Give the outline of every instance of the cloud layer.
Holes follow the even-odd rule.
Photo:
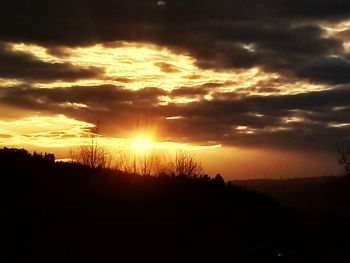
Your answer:
[[[349,57],[342,44],[342,40],[326,35],[321,23],[338,21],[349,17],[350,4],[344,0],[324,0],[293,1],[289,0],[247,1],[238,0],[200,1],[168,0],[165,5],[159,5],[157,1],[146,0],[136,1],[125,0],[51,1],[36,1],[29,3],[17,0],[4,0],[0,7],[0,38],[4,41],[37,43],[54,49],[60,46],[81,46],[113,41],[126,41],[149,42],[168,47],[181,52],[188,52],[197,59],[197,64],[203,68],[249,68],[257,65],[265,70],[289,74],[315,82],[336,83],[345,83],[350,80],[345,73],[350,69]],[[163,65],[164,70],[173,70]]]
[[[165,138],[171,141],[184,141],[210,144],[219,143],[230,145],[299,148],[325,148],[334,146],[338,143],[349,143],[350,122],[349,124],[350,109],[348,99],[350,95],[350,90],[348,86],[323,91],[293,95],[249,96],[240,96],[235,93],[215,94],[212,101],[204,100],[197,102],[182,104],[171,103],[167,105],[159,105],[159,97],[166,95],[171,97],[174,91],[166,91],[155,88],[147,88],[137,91],[133,91],[120,87],[107,85],[103,86],[75,86],[64,88],[47,89],[43,88],[18,87],[4,88],[0,90],[0,103],[52,114],[62,114],[77,119],[100,124],[101,132],[107,135],[126,136],[125,131],[130,132],[137,125],[156,125],[160,127],[159,133]]]
[[[29,54],[11,50],[9,46],[3,43],[0,43],[0,78],[5,78],[18,79],[28,81],[50,82],[59,80],[72,81],[87,78],[95,78],[102,75],[102,70],[92,66],[88,68],[82,68],[76,67],[69,63],[48,63],[40,60]]]
[[[307,0],[303,1],[281,0],[251,1],[233,0],[170,0],[162,2],[147,0],[90,0],[34,1],[2,0],[0,6],[0,79],[21,81],[21,84],[3,86],[0,90],[0,104],[12,107],[53,114],[62,114],[77,119],[100,125],[103,134],[123,137],[138,123],[157,126],[163,140],[196,142],[204,144],[217,143],[257,147],[318,148],[332,147],[338,143],[349,143],[350,119],[350,62],[349,39],[350,2],[343,0]],[[193,85],[177,84],[175,77],[171,89],[163,86],[131,88],[127,86],[142,81],[131,76],[109,76],[101,65],[73,63],[69,58],[74,56],[68,50],[101,44],[109,48],[119,49],[122,43],[154,44],[159,52],[157,61],[151,61],[158,72],[143,77],[159,79],[186,72],[187,68],[181,68],[178,64],[164,60],[163,49],[191,57],[202,76],[206,71],[229,74],[257,69],[270,77],[263,79],[257,79],[252,85],[249,78],[237,80],[226,76],[226,81],[217,82],[213,81],[199,82],[202,77],[189,72],[187,79],[193,81]],[[46,61],[30,53],[13,49],[9,43],[37,44],[58,61]],[[125,65],[136,65],[128,60],[130,53],[125,55]],[[111,84],[111,80],[122,83],[123,87]],[[316,91],[310,85],[319,85],[323,88]],[[58,86],[56,82],[66,82],[65,87]],[[290,87],[298,92],[283,92]],[[84,80],[90,80],[90,85],[80,84]],[[40,84],[50,84],[49,88]]]

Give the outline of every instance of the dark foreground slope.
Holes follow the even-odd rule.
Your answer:
[[[266,196],[237,186],[227,185],[219,179],[175,177],[166,175],[159,177],[142,177],[113,171],[92,169],[74,164],[62,163],[55,163],[52,156],[33,156],[24,151],[12,150],[0,150],[0,165],[2,169],[0,187],[0,229],[1,233],[0,262],[244,262],[254,260],[273,262],[333,262],[345,257],[342,252],[348,236],[347,222],[330,223],[310,220],[283,208],[274,200]]]

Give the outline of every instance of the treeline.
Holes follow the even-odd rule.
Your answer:
[[[188,151],[182,150],[178,150],[173,157],[164,150],[148,150],[142,153],[130,150],[121,150],[111,153],[98,143],[97,137],[92,136],[90,142],[90,143],[76,147],[70,149],[70,160],[73,162],[82,164],[92,168],[106,168],[114,170],[118,170],[128,174],[138,174],[144,176],[157,176],[167,174],[179,176],[184,176],[193,177],[204,176],[204,171],[200,162],[196,160],[195,156]]]
[[[202,262],[345,262],[336,249],[346,246],[350,230],[348,221],[325,221],[314,218],[310,219],[283,207],[274,199],[223,180],[219,175],[214,178],[204,175],[189,175],[183,172],[161,173],[155,176],[142,176],[136,173],[130,173],[109,167],[94,167],[76,162],[56,162],[52,154],[32,154],[25,150],[4,148],[0,150],[0,165],[1,169],[0,184],[0,262],[181,262],[187,263]],[[332,261],[328,261],[329,255],[333,256]]]
[[[0,160],[3,164],[3,168],[15,169],[19,167],[35,166],[39,169],[43,166],[50,165],[60,167],[66,166],[75,167],[81,167],[90,168],[96,172],[99,171],[109,172],[113,171],[117,174],[151,176],[178,176],[209,179],[208,175],[204,173],[201,163],[195,159],[195,157],[188,152],[182,151],[177,151],[173,159],[161,152],[152,151],[141,155],[129,155],[127,151],[120,151],[113,155],[109,153],[100,146],[94,145],[88,145],[72,149],[70,154],[71,158],[68,160],[56,162],[55,155],[50,153],[39,153],[35,152],[31,153],[24,149],[10,148],[5,147],[0,150]],[[216,180],[223,182],[222,176],[218,174]]]
[[[27,150],[23,149],[9,148],[5,147],[2,149],[0,149],[0,156],[1,162],[7,165],[15,165],[22,164],[30,162],[34,163],[37,162],[41,164],[46,163],[54,163],[55,161],[55,156],[54,154],[46,153],[39,153],[35,152],[31,154]]]
[[[272,199],[264,195],[224,182],[220,175],[212,178],[206,175],[189,176],[184,173],[176,174],[163,173],[156,176],[142,176],[108,168],[97,167],[93,168],[79,163],[55,162],[54,155],[31,153],[23,150],[5,148],[0,150],[0,166],[2,170],[0,180],[0,241],[4,244],[1,248],[0,261],[7,262],[104,262],[116,261],[133,262],[139,261],[152,262],[209,262],[260,256],[260,246],[268,243],[268,258],[276,258],[276,249],[284,249],[284,244],[276,245],[280,234],[280,224],[286,217],[286,212]]]

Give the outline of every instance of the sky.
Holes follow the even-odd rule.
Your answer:
[[[131,146],[136,137],[148,140],[153,147],[171,151],[182,148],[192,151],[210,174],[221,173],[228,179],[261,178],[281,178],[328,175],[340,173],[335,152],[336,145],[350,146],[350,2],[346,0],[244,0],[170,0],[164,1],[142,0],[35,0],[31,1],[13,0],[1,0],[0,6],[0,145],[22,147],[33,150],[54,152],[58,158],[68,158],[69,148],[86,143],[90,130],[96,127],[101,143],[113,151]]]

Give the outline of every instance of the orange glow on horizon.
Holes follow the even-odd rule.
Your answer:
[[[15,147],[31,146],[29,148],[67,149],[81,145],[89,144],[91,139],[90,130],[95,126],[90,123],[69,118],[62,114],[60,115],[45,116],[37,115],[20,118],[13,120],[0,120],[0,146]],[[209,150],[221,148],[221,144],[215,145],[199,145],[177,142],[179,141],[162,141],[161,138],[157,138],[154,130],[150,128],[141,132],[134,132],[132,137],[115,137],[98,135],[98,144],[112,152],[116,152],[120,150],[144,152],[155,150],[175,151],[179,149],[192,150],[198,151],[203,150]]]

